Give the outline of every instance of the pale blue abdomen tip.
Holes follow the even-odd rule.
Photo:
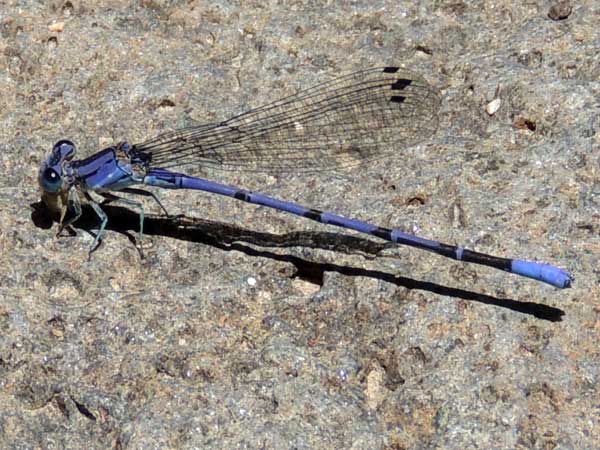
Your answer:
[[[511,264],[511,272],[547,283],[559,288],[567,288],[571,286],[572,278],[569,273],[564,270],[554,266],[546,264],[528,261],[517,260],[513,260]]]

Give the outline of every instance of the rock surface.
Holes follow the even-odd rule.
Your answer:
[[[355,449],[599,448],[600,308],[600,66],[599,3],[592,0],[576,2],[565,19],[550,19],[551,2],[401,1],[311,2],[104,0],[98,2],[9,0],[0,3],[0,328],[0,448],[95,448],[136,449],[193,448]],[[395,63],[421,74],[444,95],[438,133],[418,146],[397,149],[398,156],[357,170],[305,175],[205,171],[210,178],[492,254],[546,261],[571,270],[575,277],[574,288],[563,291],[498,271],[452,261],[417,250],[379,245],[374,239],[217,196],[185,191],[158,193],[169,211],[186,216],[170,221],[157,215],[148,218],[143,261],[135,248],[137,215],[124,207],[106,207],[110,222],[102,247],[87,261],[94,219],[87,211],[76,236],[55,238],[56,226],[40,207],[36,172],[56,140],[67,138],[77,143],[82,158],[124,138],[134,143],[173,128],[224,119],[346,71]],[[490,116],[485,107],[497,98],[498,106]],[[150,201],[146,210],[159,213]]]

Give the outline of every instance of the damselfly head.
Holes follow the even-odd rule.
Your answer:
[[[72,159],[75,154],[75,146],[71,141],[65,140],[60,140],[53,147],[51,155],[45,160],[40,169],[38,179],[40,186],[44,192],[51,193],[57,193],[63,186],[63,172],[64,162]]]

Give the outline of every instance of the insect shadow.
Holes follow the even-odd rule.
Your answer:
[[[169,237],[204,244],[226,251],[236,250],[251,256],[263,257],[292,264],[296,268],[295,278],[301,278],[316,284],[322,285],[325,272],[335,272],[348,276],[368,277],[388,282],[407,289],[426,291],[441,295],[505,308],[541,319],[556,322],[561,321],[564,314],[563,310],[543,304],[496,297],[462,289],[449,287],[430,282],[417,280],[383,271],[345,266],[326,262],[314,262],[294,255],[277,253],[264,248],[283,248],[300,247],[322,249],[347,254],[356,254],[373,260],[385,250],[396,247],[394,243],[381,243],[365,238],[330,232],[300,231],[282,234],[276,234],[256,231],[220,222],[187,217],[183,215],[171,217],[147,215],[144,222],[144,234]],[[107,205],[102,207],[108,218],[107,229],[126,235],[134,244],[136,239],[132,233],[139,231],[139,216],[136,212],[119,206]],[[38,228],[49,229],[58,218],[54,217],[42,202],[37,202],[30,205],[32,209],[31,219]],[[92,230],[98,226],[98,218],[90,207],[84,204],[82,217],[73,225],[92,234]]]

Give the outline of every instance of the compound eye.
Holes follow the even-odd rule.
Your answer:
[[[41,184],[43,189],[47,192],[56,192],[61,189],[62,183],[61,176],[57,172],[57,171],[52,168],[46,168],[43,172],[41,178]]]
[[[59,152],[61,160],[71,160],[75,154],[75,145],[71,141],[67,140],[59,140],[53,147],[53,152],[55,153]]]

